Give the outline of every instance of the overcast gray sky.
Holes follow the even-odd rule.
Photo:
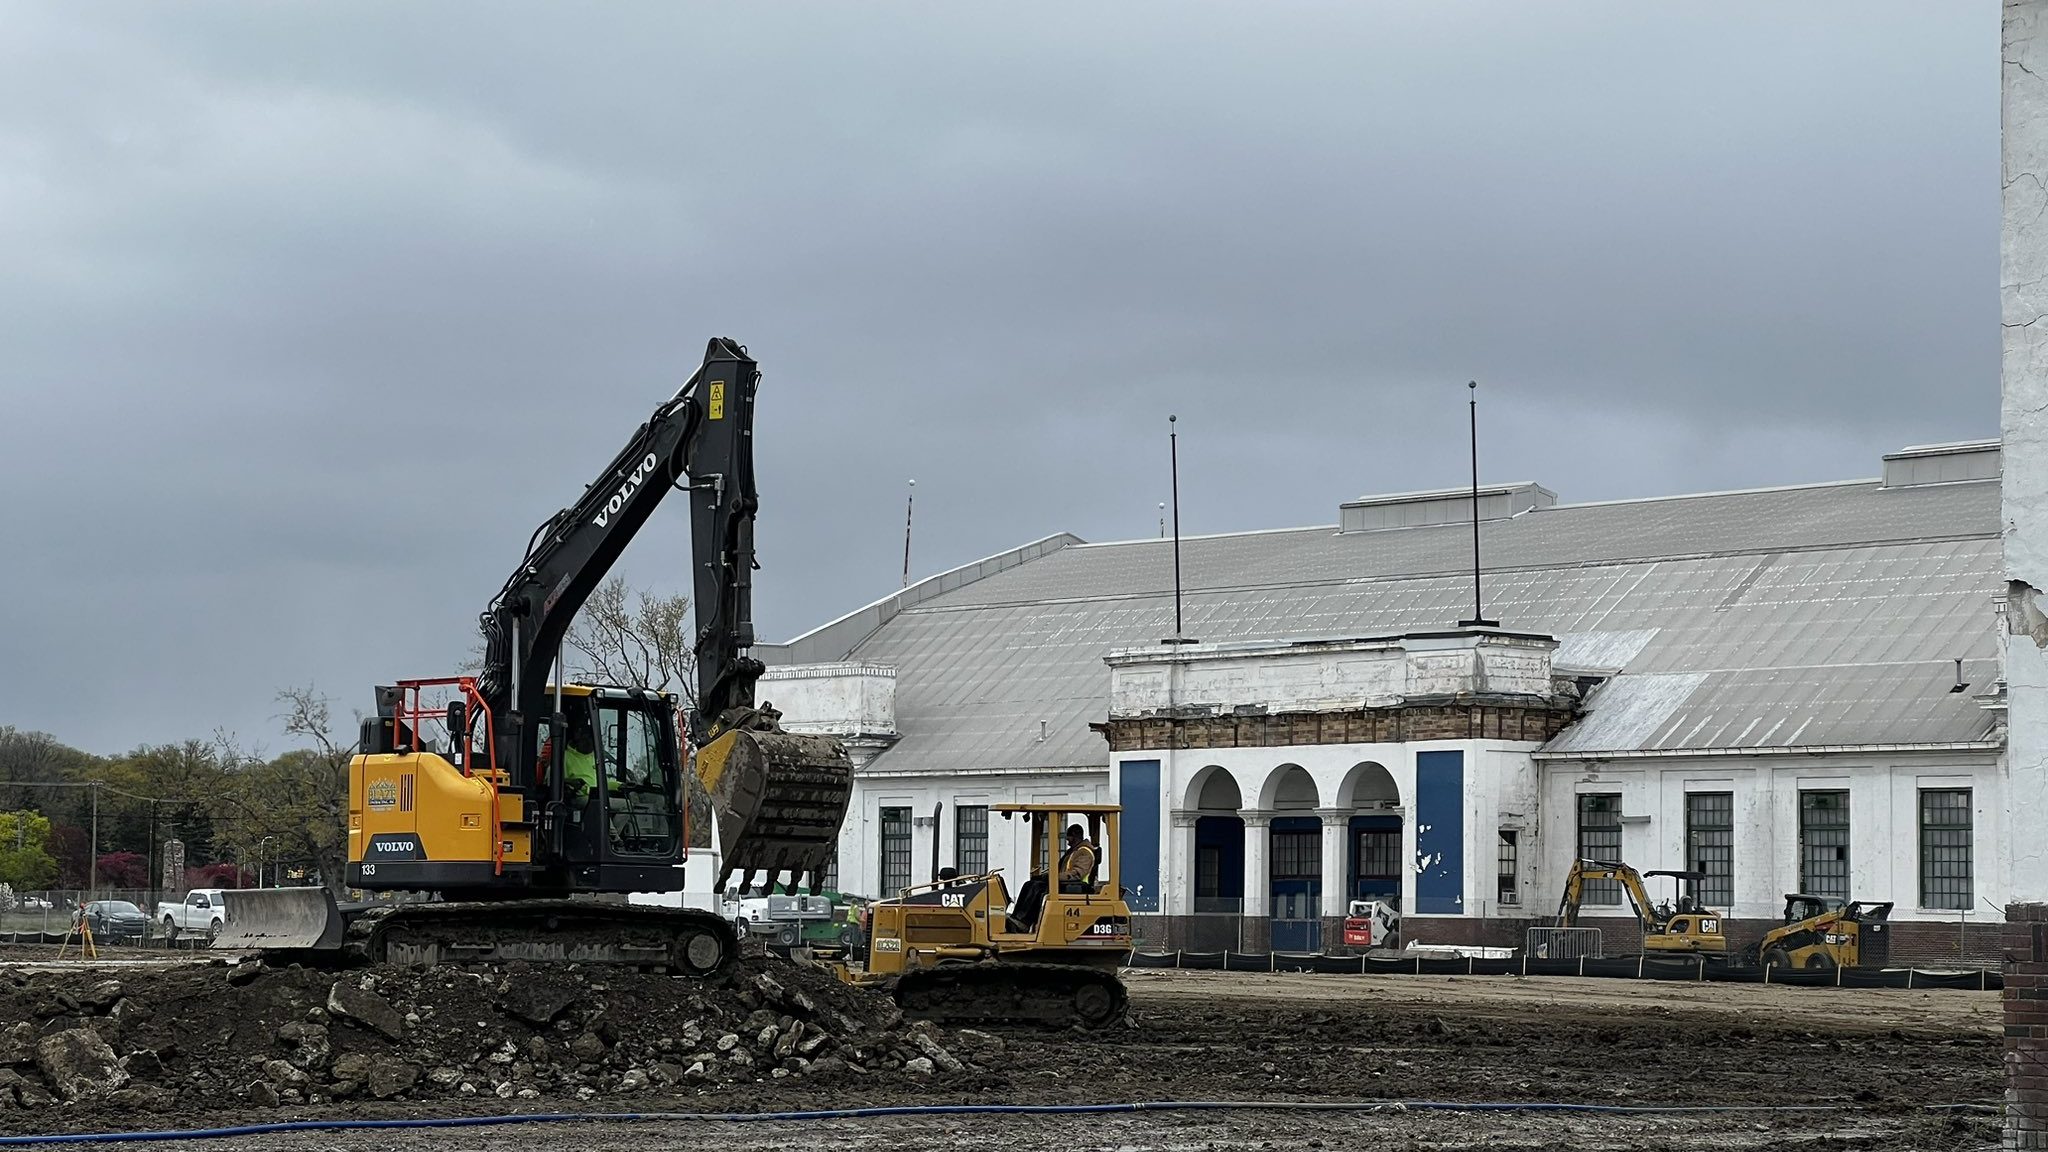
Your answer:
[[[1997,434],[1998,6],[1996,0],[1666,6],[1634,3],[518,4],[0,4],[0,719],[103,753],[227,728],[279,750],[274,691],[313,682],[348,715],[380,680],[450,672],[534,525],[573,497],[720,334],[746,342],[762,364],[758,618],[765,639],[785,639],[898,586],[905,479],[918,480],[914,571],[926,574],[1063,529],[1094,541],[1152,535],[1166,488],[1165,414],[1180,414],[1186,532],[1333,523],[1342,498],[1461,482],[1465,380],[1479,378],[1489,478],[1541,480],[1570,502],[1875,475],[1880,453],[1911,443]],[[674,500],[628,551],[626,574],[660,590],[684,590],[688,521]]]

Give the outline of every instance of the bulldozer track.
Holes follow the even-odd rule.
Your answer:
[[[420,965],[530,961],[546,963],[622,964],[655,969],[710,982],[730,981],[739,957],[739,939],[733,927],[718,915],[700,910],[609,904],[572,900],[412,904],[371,910],[350,920],[342,949],[345,959],[356,963]]]
[[[1127,990],[1114,971],[1087,966],[993,961],[952,964],[906,972],[895,980],[893,997],[908,1017],[950,1025],[1038,1023],[1058,1027],[1077,1025],[1091,1029],[1105,1028],[1123,1019],[1128,1005]]]

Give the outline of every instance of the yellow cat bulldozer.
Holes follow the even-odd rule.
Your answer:
[[[1841,967],[1881,967],[1889,961],[1889,917],[1894,902],[1858,902],[1804,893],[1788,893],[1781,922],[1742,952],[1745,964],[1804,969],[1831,969]]]
[[[999,869],[971,877],[940,873],[930,881],[869,905],[864,957],[831,957],[822,951],[817,958],[848,984],[890,993],[908,1017],[956,1025],[995,1022],[1102,1028],[1123,1018],[1128,999],[1117,970],[1128,962],[1133,946],[1130,911],[1120,885],[1118,805],[1003,804],[990,809],[1004,819],[1024,822],[1035,862],[1032,875],[1013,897]]]

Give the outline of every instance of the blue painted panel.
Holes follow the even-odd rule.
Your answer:
[[[1131,892],[1128,902],[1132,912],[1157,912],[1159,908],[1161,863],[1160,852],[1160,763],[1156,760],[1126,760],[1120,762],[1118,802],[1121,806],[1121,884]]]
[[[1465,848],[1463,830],[1464,803],[1462,751],[1432,751],[1418,753],[1415,815],[1418,868],[1416,912],[1426,914],[1463,914],[1463,905]]]

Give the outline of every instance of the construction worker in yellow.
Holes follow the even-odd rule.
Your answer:
[[[571,800],[580,807],[597,786],[598,780],[592,726],[587,715],[578,715],[571,718],[569,734],[564,751],[564,780]]]

